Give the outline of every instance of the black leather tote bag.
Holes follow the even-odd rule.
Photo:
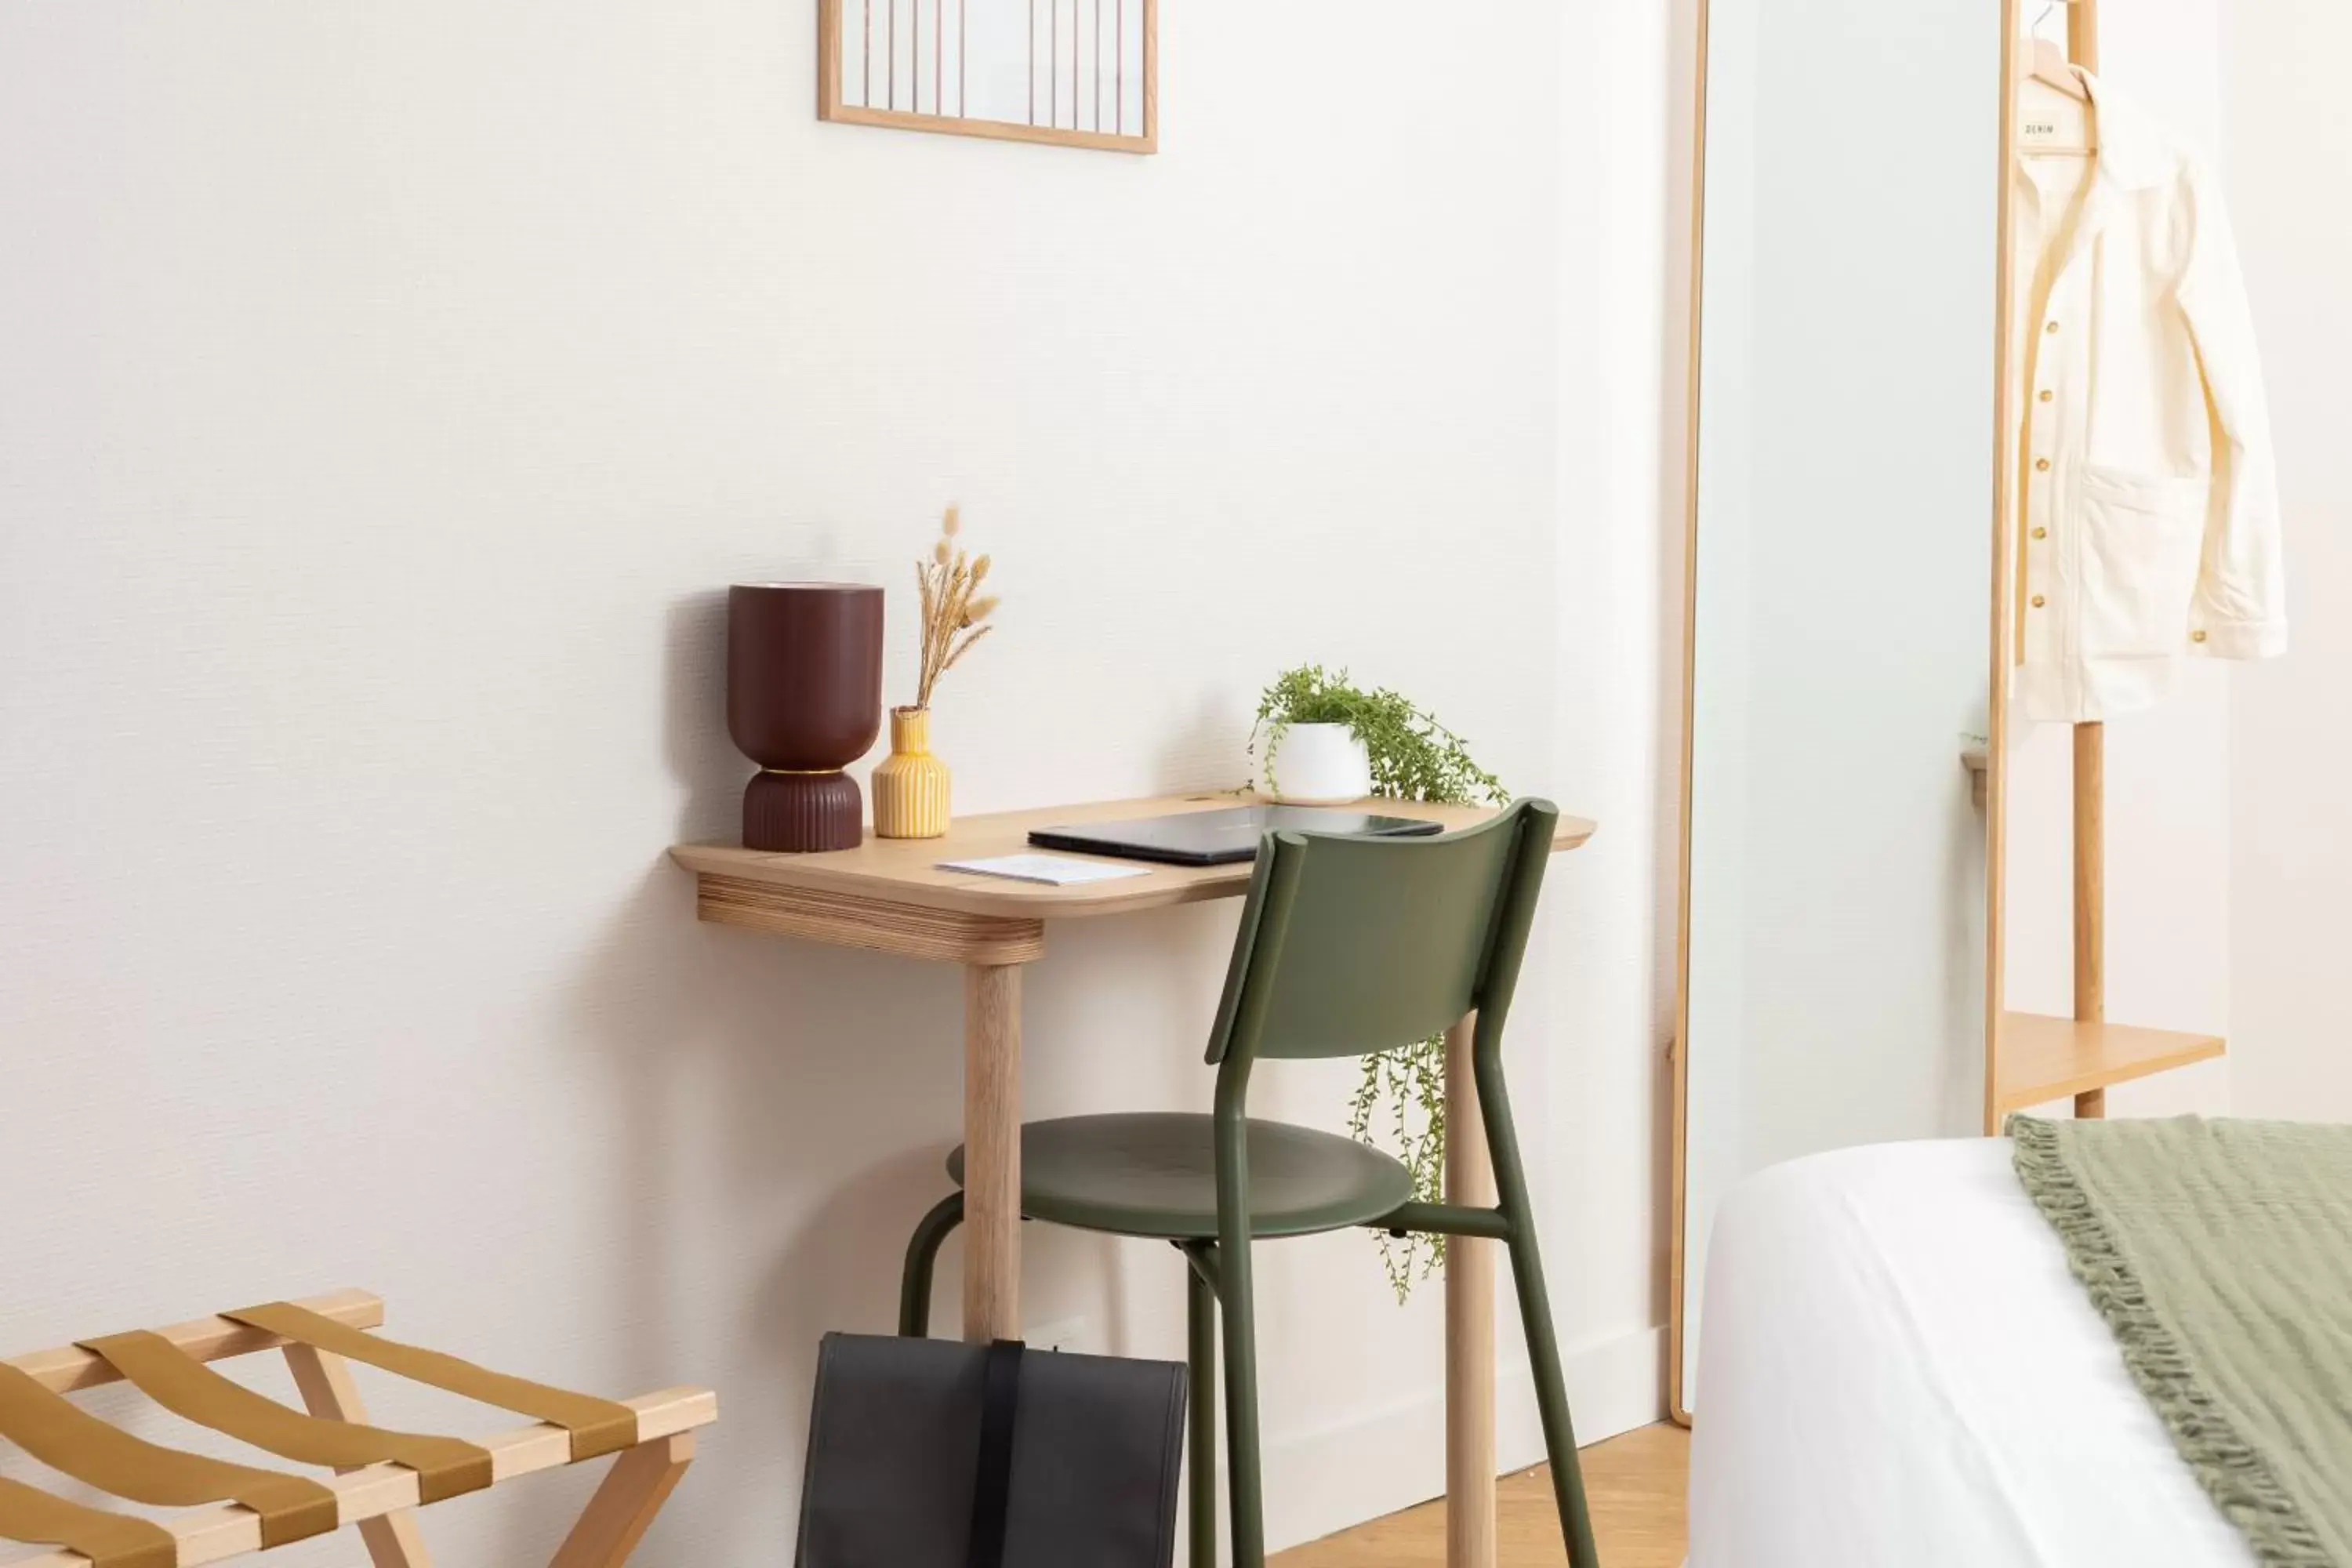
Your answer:
[[[1182,1363],[1048,1352],[1028,1353],[1014,1341],[987,1346],[939,1340],[831,1333],[823,1340],[811,1425],[796,1562],[799,1568],[1167,1568],[1172,1562],[1187,1378]]]

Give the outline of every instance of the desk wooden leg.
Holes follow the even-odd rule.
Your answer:
[[[1494,1251],[1492,1242],[1456,1236],[1448,1239],[1446,1267],[1447,1568],[1495,1568],[1496,1485],[1495,1423]],[[1447,1202],[1487,1208],[1496,1202],[1494,1179],[1479,1110],[1472,1058],[1473,1018],[1466,1018],[1448,1031],[1446,1041],[1447,1151],[1445,1167]]]
[[[979,1342],[1020,1337],[1020,966],[972,963],[965,969],[965,1257],[963,1284],[964,1339]]]

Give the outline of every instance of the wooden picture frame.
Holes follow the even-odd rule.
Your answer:
[[[1030,118],[1024,121],[965,113],[965,41],[971,0],[818,0],[818,119],[830,122],[1142,154],[1158,152],[1158,0],[981,0],[977,3],[1025,6],[1030,18]],[[893,77],[881,108],[874,106],[871,77],[877,6],[887,13],[892,33],[887,45]],[[895,31],[902,16],[911,18],[909,107],[899,107],[895,74],[900,50]],[[860,91],[848,91],[844,63],[855,27],[866,65]],[[948,17],[955,17],[955,65],[948,64]],[[927,15],[933,39],[926,72],[922,39]],[[1093,20],[1091,61],[1083,56],[1088,17]],[[1130,15],[1138,16],[1138,38],[1124,37]],[[933,110],[920,109],[927,75]],[[1090,81],[1091,123],[1080,93]],[[1062,123],[1066,79],[1070,124]],[[950,99],[960,111],[940,111]],[[1047,122],[1036,121],[1042,102]],[[1137,79],[1127,80],[1131,60]]]

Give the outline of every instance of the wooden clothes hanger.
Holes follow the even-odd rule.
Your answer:
[[[2020,81],[2036,81],[2043,83],[2074,100],[2086,103],[2090,101],[2088,91],[2060,46],[2049,39],[2037,37],[2031,40],[2032,47],[2021,54]]]
[[[2062,141],[2021,139],[2020,152],[2031,156],[2087,156],[2096,151],[2095,125],[2090,95],[2080,75],[2059,45],[2038,35],[2038,31],[2018,53],[2017,67],[2021,112],[2031,118],[2032,111],[2026,104],[2028,85],[2036,85],[2070,101],[2063,105],[2062,122],[2070,130],[2080,128],[2080,135]],[[2056,5],[2054,0],[2035,23],[2036,30]]]

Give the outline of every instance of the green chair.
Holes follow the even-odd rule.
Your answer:
[[[1251,1256],[1255,1240],[1356,1226],[1500,1239],[1508,1246],[1559,1510],[1572,1568],[1597,1568],[1558,1349],[1501,1061],[1501,1042],[1550,850],[1558,809],[1529,799],[1486,823],[1454,834],[1394,840],[1272,833],[1262,844],[1206,1057],[1217,1068],[1213,1114],[1094,1115],[1024,1124],[1021,1146],[1024,1216],[1109,1234],[1171,1240],[1187,1258],[1192,1406],[1190,1531],[1193,1568],[1215,1564],[1216,1313],[1223,1311],[1233,1547],[1235,1568],[1262,1568],[1265,1555]],[[1389,1155],[1333,1133],[1245,1118],[1247,1087],[1258,1058],[1359,1057],[1425,1038],[1475,1011],[1474,1070],[1500,1200],[1494,1209],[1412,1201],[1409,1173]],[[935,1255],[963,1214],[960,1191],[926,1215],[909,1246],[902,1288],[900,1332],[926,1333]],[[963,1151],[957,1150],[948,1172],[961,1184]]]

